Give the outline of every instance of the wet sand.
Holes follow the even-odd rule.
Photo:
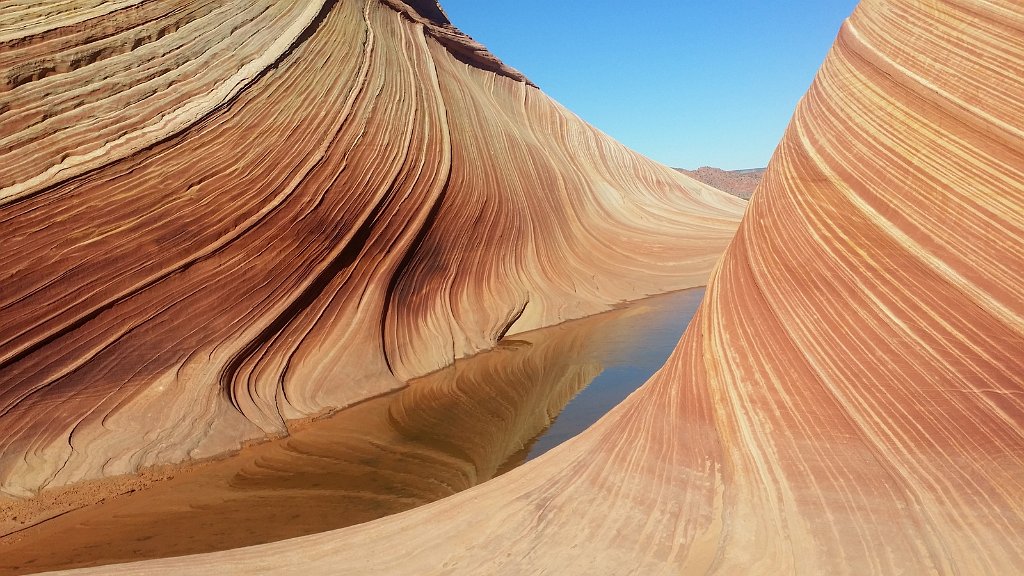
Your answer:
[[[586,428],[651,375],[664,361],[699,303],[703,289],[694,289],[646,299],[607,313],[516,336],[492,350],[410,383],[405,389],[357,405],[295,430],[291,436],[251,446],[228,458],[175,469],[167,468],[78,488],[63,496],[37,498],[36,517],[60,516],[0,537],[0,575],[114,563],[236,548],[340,528],[407,510],[474,486],[519,465]],[[8,522],[15,529],[31,515]],[[96,503],[103,489],[112,494]]]

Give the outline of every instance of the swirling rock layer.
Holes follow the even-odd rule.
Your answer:
[[[248,439],[286,432],[285,422],[365,399],[494,344],[499,337],[607,309],[617,301],[702,283],[734,230],[743,204],[630,152],[570,114],[449,25],[432,3],[360,0],[330,2],[197,0],[188,2],[129,0],[117,2],[7,3],[0,16],[0,395],[0,495],[28,496],[39,488],[138,470],[142,466],[218,454]]]
[[[734,239],[710,283],[702,308],[668,364],[647,385],[585,434],[500,479],[411,512],[345,530],[245,550],[125,567],[122,572],[235,571],[422,573],[693,574],[1018,574],[1024,572],[1024,80],[1024,6],[1009,0],[866,0],[843,27],[835,46],[800,106]]]

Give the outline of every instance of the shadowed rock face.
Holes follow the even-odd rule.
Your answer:
[[[416,13],[433,22],[440,25],[448,25],[450,22],[442,7],[434,0],[400,0],[405,4],[412,8]]]
[[[531,86],[536,86],[520,72],[506,65],[483,46],[453,26],[440,6],[435,0],[381,0],[381,2],[416,22],[424,26],[424,33],[445,47],[451,56],[466,64],[523,82]]]
[[[703,283],[734,231],[744,204],[635,154],[580,121],[433,14],[428,4],[370,0],[328,2],[195,0],[190,2],[26,3],[5,7],[0,16],[0,392],[0,495],[25,496],[42,487],[134,471],[144,466],[218,454],[250,439],[285,433],[287,422],[378,395],[495,343],[498,338],[600,311],[619,301]]]
[[[800,104],[734,240],[712,277],[702,308],[667,365],[648,384],[580,437],[494,481],[408,513],[344,530],[244,550],[102,570],[106,573],[172,574],[185,568],[201,573],[280,571],[331,573],[350,569],[373,573],[732,574],[1020,574],[1024,570],[1024,279],[1024,6],[1014,1],[868,0],[849,19],[810,90]]]

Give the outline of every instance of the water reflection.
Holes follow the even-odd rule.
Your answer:
[[[531,443],[526,460],[533,459],[584,430],[624,399],[646,381],[663,365],[677,344],[703,298],[704,287],[651,298],[631,304],[622,315],[615,319],[613,329],[594,334],[583,357],[598,362],[605,368],[588,386],[563,409],[549,429]]]
[[[643,382],[664,363],[699,303],[703,288],[650,298],[604,314],[513,337],[496,348],[411,383],[407,389],[360,404],[296,431],[290,437],[247,448],[238,455],[181,472],[142,491],[77,510],[0,541],[0,571],[37,570],[85,566],[227,549],[284,539],[364,522],[434,501],[487,480],[543,452],[586,428]]]

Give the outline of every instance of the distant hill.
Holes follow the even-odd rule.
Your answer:
[[[767,168],[761,168],[727,171],[717,168],[705,166],[695,170],[675,169],[711,186],[739,197],[749,200]]]

